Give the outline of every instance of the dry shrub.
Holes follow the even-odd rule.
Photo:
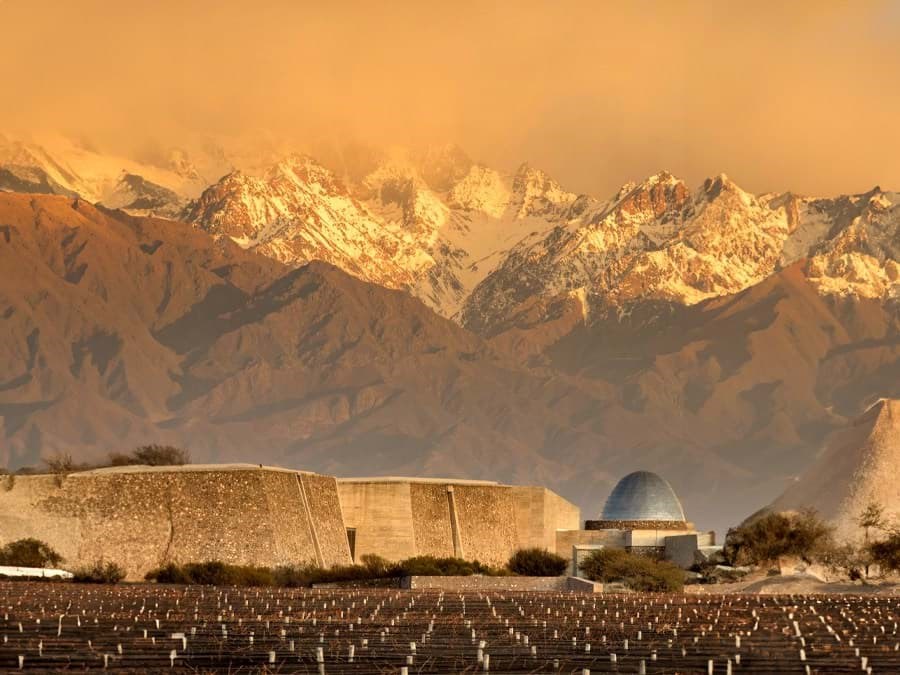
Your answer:
[[[589,580],[607,583],[618,582],[633,590],[655,592],[682,591],[685,576],[683,570],[671,562],[659,560],[650,556],[637,554],[621,549],[600,549],[593,552],[578,566]]]
[[[73,581],[79,583],[110,584],[114,584],[121,581],[125,578],[126,574],[125,570],[119,565],[110,561],[98,560],[91,564],[77,569],[73,573]]]
[[[518,550],[512,555],[507,564],[508,569],[515,574],[526,576],[550,577],[562,575],[568,567],[568,561],[563,557],[550,552],[544,549],[535,547]]]
[[[774,562],[785,556],[797,557],[808,563],[818,560],[833,548],[832,539],[832,528],[819,518],[813,510],[804,510],[796,513],[768,513],[728,531],[723,552],[729,563],[733,565],[750,565],[759,566]]]
[[[109,455],[109,465],[114,466],[140,465],[155,466],[179,466],[191,463],[189,452],[184,449],[168,445],[152,444],[138,447],[129,454],[116,453]]]

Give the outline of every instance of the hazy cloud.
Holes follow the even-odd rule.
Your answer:
[[[509,167],[525,159],[546,169],[574,188],[606,195],[622,183],[666,168],[694,182],[724,170],[749,189],[828,193],[866,189],[875,184],[900,189],[900,86],[900,13],[891,2],[807,3],[613,2],[126,2],[7,0],[0,5],[0,128],[17,134],[55,130],[132,151],[199,135],[242,136],[261,130],[302,143],[348,136],[378,144],[418,144],[456,140],[477,158]]]

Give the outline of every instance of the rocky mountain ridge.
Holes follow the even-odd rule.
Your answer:
[[[253,169],[232,169],[216,182],[205,180],[184,151],[170,151],[162,169],[66,147],[61,161],[42,147],[6,140],[0,144],[0,188],[21,192],[73,194],[136,214],[178,218],[294,267],[316,259],[329,262],[357,277],[390,288],[406,290],[440,314],[492,338],[540,325],[544,334],[528,349],[542,349],[564,331],[558,319],[563,308],[571,321],[589,322],[607,312],[629,313],[636,304],[661,301],[689,305],[738,292],[803,259],[807,275],[821,293],[893,300],[900,295],[900,195],[876,188],[867,193],[822,199],[785,193],[756,195],[746,192],[724,174],[708,179],[696,190],[666,171],[624,186],[609,200],[572,193],[541,171],[526,164],[510,175],[476,162],[454,145],[421,152],[364,150],[351,157],[329,157],[330,168],[309,156],[290,154]],[[108,167],[123,166],[114,177]]]

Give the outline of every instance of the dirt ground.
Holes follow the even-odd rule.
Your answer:
[[[740,582],[717,584],[699,584],[686,586],[684,592],[702,594],[764,594],[768,595],[781,594],[843,594],[900,596],[900,582],[874,579],[865,582],[824,582],[816,577],[809,575],[796,574],[776,576],[750,575]]]

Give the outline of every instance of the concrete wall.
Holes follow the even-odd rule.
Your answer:
[[[557,533],[561,530],[574,530],[580,526],[580,509],[550,490],[540,487],[511,487],[515,506],[517,528],[521,547],[536,547],[557,552]]]
[[[592,545],[617,548],[625,548],[625,532],[620,530],[583,530],[574,529],[570,530],[562,530],[556,533],[556,550],[559,555],[570,556],[575,545]]]
[[[198,466],[158,468],[136,467],[97,470],[65,476],[17,476],[11,486],[0,488],[0,544],[29,536],[44,540],[63,555],[68,569],[101,559],[114,561],[124,566],[130,579],[140,579],[149,569],[167,562],[191,562],[209,560],[269,566],[313,562],[326,565],[349,563],[350,557],[334,478],[245,465]]]
[[[470,576],[417,576],[390,578],[362,581],[354,581],[314,584],[313,588],[321,589],[328,588],[372,588],[433,589],[451,591],[482,591],[491,590],[514,591],[566,591],[582,593],[594,593],[603,592],[604,584],[575,577],[527,577],[515,576],[487,577],[474,575]]]
[[[665,546],[667,538],[677,536],[697,533],[693,530],[669,530],[647,529],[635,529],[626,531],[625,538],[625,546],[628,548],[661,548]]]
[[[665,540],[665,558],[685,569],[692,567],[698,561],[696,554],[702,549],[708,550],[715,547],[715,537],[714,532],[696,533],[668,536]]]
[[[418,555],[458,556],[495,565],[504,564],[517,549],[535,546],[555,551],[557,529],[577,527],[580,515],[578,508],[545,488],[508,486],[488,482],[430,479],[372,478],[368,479],[338,479],[338,487],[347,528],[356,528],[356,559],[370,552],[394,561]]]
[[[410,483],[386,483],[352,482],[338,480],[338,490],[346,527],[356,529],[355,559],[359,561],[361,556],[370,553],[376,553],[389,560],[396,561],[409,557],[409,551],[416,551],[415,534],[413,525]]]

